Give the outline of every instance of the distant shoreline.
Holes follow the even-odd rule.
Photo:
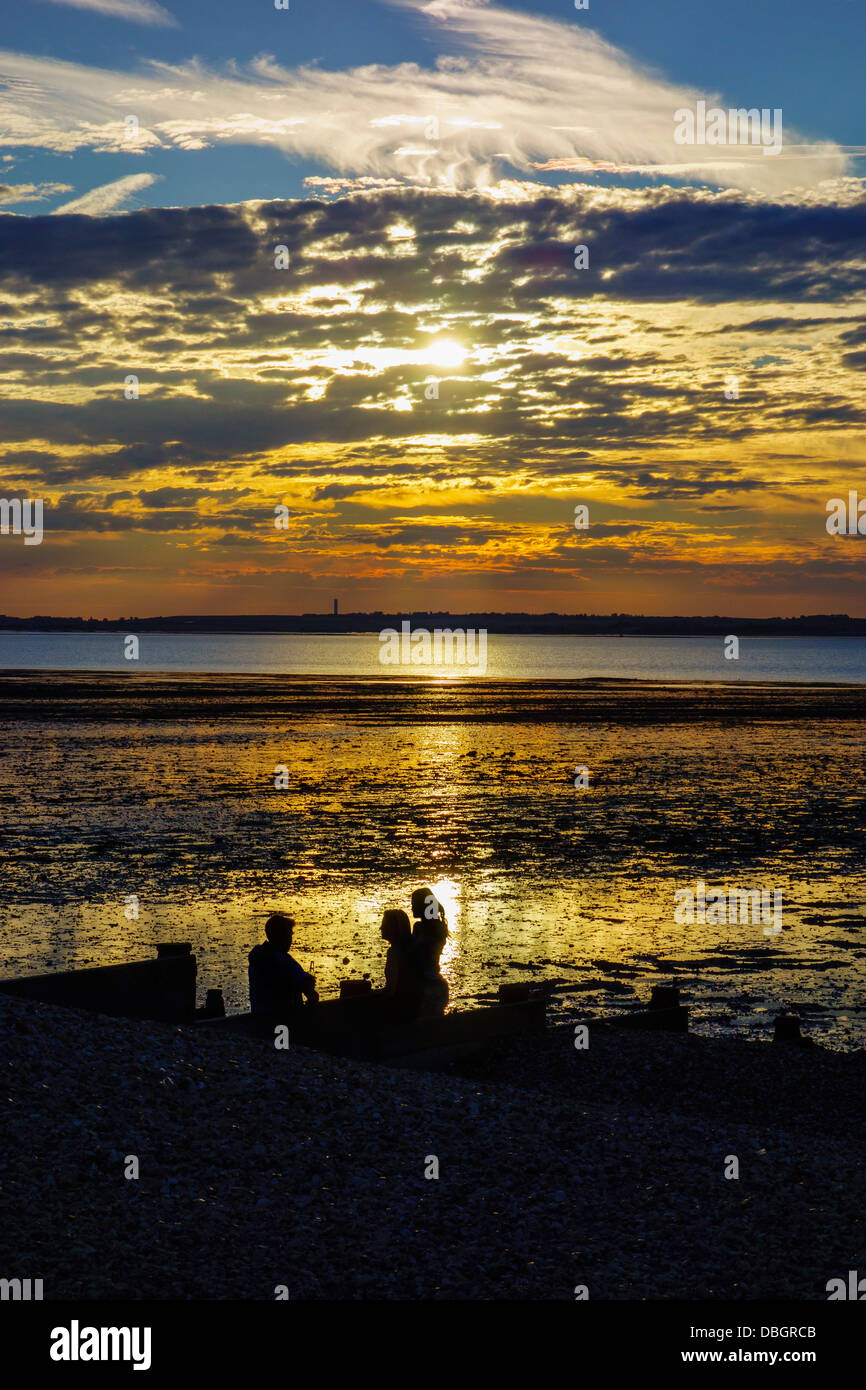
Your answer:
[[[853,618],[846,614],[812,614],[794,618],[670,615],[657,617],[619,613],[603,615],[584,614],[475,612],[457,613],[415,610],[392,613],[376,611],[367,613],[280,615],[183,615],[106,619],[35,616],[20,618],[0,614],[0,633],[46,632],[73,634],[128,631],[197,636],[285,635],[332,636],[365,635],[410,621],[414,626],[484,630],[493,635],[537,636],[674,637],[717,636],[736,632],[739,636],[866,637],[866,618]]]
[[[379,628],[313,628],[293,629],[261,628],[226,628],[214,629],[153,626],[133,621],[127,624],[119,623],[104,626],[65,628],[19,626],[15,627],[0,626],[0,635],[32,635],[78,636],[135,632],[171,636],[208,637],[289,636],[312,637],[368,637]],[[749,637],[769,637],[792,640],[863,640],[866,636],[866,622],[862,631],[800,630],[796,631],[749,628],[746,620],[730,619],[728,623],[713,629],[689,631],[585,630],[530,630],[490,628],[486,629],[491,635],[503,636],[551,638],[579,636],[681,640],[726,635],[729,629]],[[472,626],[466,619],[451,619],[452,625],[463,627]]]

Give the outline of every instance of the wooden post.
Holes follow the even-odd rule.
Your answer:
[[[791,1042],[800,1044],[809,1041],[801,1036],[801,1019],[795,1015],[783,1014],[777,1017],[775,1021],[774,1036],[774,1042]]]
[[[652,988],[649,1007],[653,1009],[660,1008],[675,1008],[680,1006],[680,993],[678,988],[674,986],[656,986]]]
[[[204,1011],[204,1016],[210,1018],[225,1017],[226,1013],[222,990],[218,988],[207,989]]]

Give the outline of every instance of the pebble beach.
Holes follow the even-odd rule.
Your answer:
[[[587,1049],[574,1048],[574,1023],[564,1023],[433,1074],[333,1059],[298,1047],[282,1053],[256,1040],[89,1014],[0,996],[4,1058],[3,1261],[7,1274],[44,1279],[44,1299],[261,1300],[572,1300],[581,1286],[591,1300],[825,1298],[827,1280],[866,1266],[862,1153],[866,1053],[687,1035],[631,1035],[593,1023]],[[731,1155],[739,1160],[739,1178],[724,1178]],[[130,1156],[138,1158],[138,1178],[126,1178]]]

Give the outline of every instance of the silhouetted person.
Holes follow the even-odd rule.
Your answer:
[[[412,946],[422,985],[421,1016],[431,1016],[443,1013],[448,1000],[448,986],[440,971],[440,960],[448,935],[447,923],[442,906],[428,887],[424,886],[414,890],[411,900],[414,920],[412,931]]]
[[[282,913],[275,913],[268,918],[265,928],[266,942],[254,947],[249,954],[249,987],[251,1012],[255,1015],[268,1015],[279,1021],[303,1027],[310,1022],[314,1006],[318,1000],[314,977],[303,970],[289,953],[293,937],[294,920]]]
[[[385,988],[374,993],[373,1001],[377,1014],[383,1021],[398,1022],[410,1021],[420,1014],[422,1002],[422,981],[412,941],[411,926],[407,913],[400,909],[389,909],[384,912],[381,927],[381,935],[389,944],[385,964]]]

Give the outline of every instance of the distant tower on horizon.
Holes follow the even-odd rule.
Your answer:
[[[334,597],[333,602],[333,615],[338,617],[338,599]]]

